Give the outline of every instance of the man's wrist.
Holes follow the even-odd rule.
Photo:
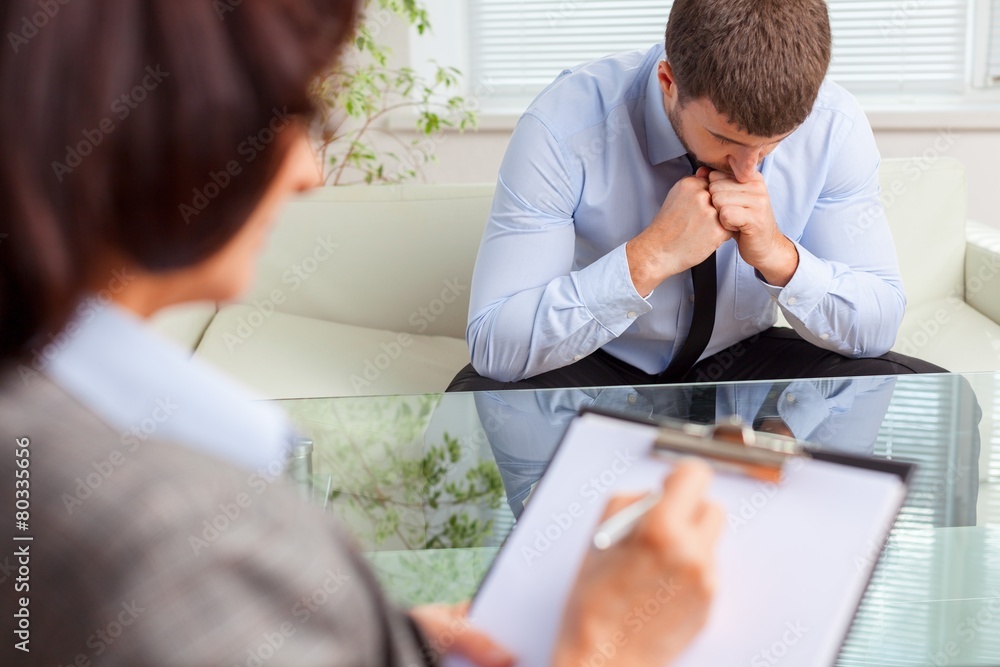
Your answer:
[[[641,237],[636,237],[627,243],[625,249],[630,276],[633,286],[638,294],[642,296],[649,295],[663,281],[664,277],[659,277],[651,268],[653,264],[653,258],[646,250]]]
[[[776,287],[785,287],[791,281],[798,269],[799,263],[799,254],[795,245],[786,237],[782,236],[778,251],[769,256],[770,261],[762,263],[755,267],[767,283]]]

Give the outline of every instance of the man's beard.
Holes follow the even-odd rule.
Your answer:
[[[668,118],[676,135],[697,169],[699,167],[705,167],[713,171],[718,171],[731,174],[731,170],[728,165],[715,165],[701,160],[688,144],[684,136],[683,122],[676,107],[667,111]]]

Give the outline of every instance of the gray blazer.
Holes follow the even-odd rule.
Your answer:
[[[350,539],[320,510],[305,504],[283,485],[177,445],[149,440],[132,450],[117,433],[45,377],[36,375],[24,381],[15,373],[0,374],[0,488],[8,535],[0,555],[0,584],[3,590],[1,665],[294,665],[378,665],[414,667],[435,661],[407,616],[386,602],[363,559],[352,549]],[[27,597],[30,654],[19,651],[12,621]],[[30,483],[28,529],[17,529],[15,488]],[[28,476],[18,462],[28,450]],[[12,541],[13,536],[31,536],[33,541]]]

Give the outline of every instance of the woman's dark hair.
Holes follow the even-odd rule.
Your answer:
[[[101,258],[112,251],[151,271],[161,271],[193,265],[218,251],[241,229],[279,168],[292,133],[281,131],[296,119],[313,113],[310,91],[314,77],[333,64],[341,46],[352,35],[358,0],[4,0],[0,16],[0,168],[0,361],[26,356],[65,326],[86,290],[114,278],[99,276]]]

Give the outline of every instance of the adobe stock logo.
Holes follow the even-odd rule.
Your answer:
[[[30,16],[23,16],[19,32],[9,32],[7,37],[16,55],[23,46],[28,44],[59,12],[62,6],[68,5],[71,0],[39,0],[38,5],[40,10]]]
[[[66,176],[72,174],[95,149],[111,134],[119,127],[115,120],[106,116],[99,121],[95,127],[83,131],[81,140],[74,145],[67,145],[63,162],[53,161],[51,165],[57,179],[61,184]],[[143,78],[130,90],[114,99],[110,107],[111,113],[115,115],[119,124],[125,121],[149,96],[164,80],[170,76],[170,72],[163,71],[160,65],[145,67]]]
[[[521,544],[521,555],[529,566],[551,549],[554,544],[573,529],[579,519],[585,516],[585,507],[601,501],[609,490],[613,488],[619,479],[626,474],[639,459],[634,453],[628,450],[619,450],[608,466],[598,474],[594,475],[580,486],[579,493],[586,503],[572,502],[560,512],[550,514],[550,522],[535,530],[531,544]]]
[[[236,159],[230,160],[217,171],[210,171],[201,187],[192,188],[192,197],[188,203],[180,203],[178,210],[185,223],[189,223],[207,209],[210,204],[243,172],[245,166],[253,162],[280,134],[285,128],[292,124],[293,118],[286,107],[279,109],[274,107],[267,125],[259,129],[256,133],[248,135],[236,148],[235,154],[242,158],[242,162]]]
[[[794,648],[809,631],[808,627],[803,626],[800,621],[786,622],[783,634],[769,646],[757,652],[751,659],[751,667],[771,667],[779,663]]]

